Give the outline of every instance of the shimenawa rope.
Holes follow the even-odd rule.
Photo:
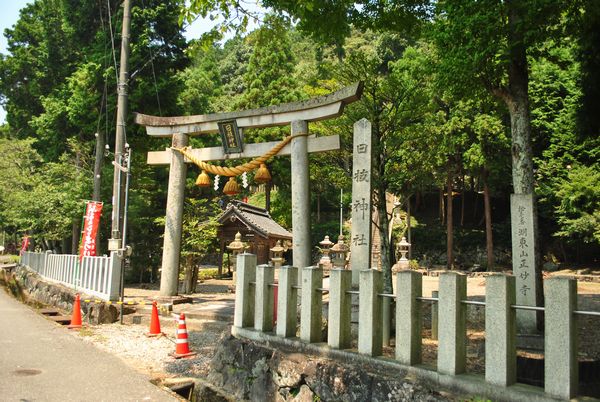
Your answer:
[[[256,158],[249,162],[233,167],[216,166],[207,163],[197,158],[189,151],[189,147],[178,148],[174,147],[170,148],[179,152],[194,163],[201,169],[215,175],[234,177],[240,175],[245,172],[249,172],[260,167],[260,165],[277,154],[281,149],[291,141],[292,136],[288,136],[266,153],[260,157]]]

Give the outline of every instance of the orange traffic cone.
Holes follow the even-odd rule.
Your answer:
[[[76,297],[73,306],[73,310],[71,322],[68,326],[69,329],[74,329],[81,328],[82,326],[81,306],[80,303],[80,295],[76,293]]]
[[[164,335],[161,331],[159,318],[158,313],[157,305],[156,301],[153,301],[152,306],[152,311],[150,325],[150,329],[148,333],[146,333],[147,338],[148,337],[155,337]]]
[[[188,341],[188,337],[184,313],[181,313],[179,319],[178,324],[176,344],[176,349],[175,353],[172,353],[171,356],[178,358],[188,357],[196,355],[196,353],[190,351]]]

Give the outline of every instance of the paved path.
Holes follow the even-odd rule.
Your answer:
[[[104,352],[68,333],[66,328],[51,322],[28,307],[20,303],[5,293],[4,289],[0,288],[0,401],[176,401],[177,399],[149,382],[148,378],[128,367],[116,357]]]

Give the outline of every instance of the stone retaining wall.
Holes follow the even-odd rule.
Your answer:
[[[7,286],[11,281],[11,293],[27,302],[34,301],[43,305],[56,308],[69,315],[72,312],[76,291],[68,288],[62,285],[45,281],[36,273],[21,265],[15,268],[11,273],[5,272],[3,275]],[[85,321],[94,324],[110,323],[118,321],[119,316],[119,310],[113,305],[91,303],[87,304],[82,302],[82,310],[85,316]],[[80,293],[81,299],[94,299],[93,297]]]
[[[278,345],[277,349],[265,344],[239,339],[230,336],[221,340],[219,347],[212,361],[208,382],[234,396],[236,400],[265,401],[374,401],[441,401],[456,400],[455,396],[429,389],[427,385],[404,372],[391,372],[382,368],[360,364],[351,364],[298,352],[292,348],[286,349]]]

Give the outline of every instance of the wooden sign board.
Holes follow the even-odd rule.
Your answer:
[[[222,139],[223,149],[225,154],[239,153],[243,152],[243,145],[241,136],[237,125],[236,120],[230,120],[228,121],[224,121],[218,122],[219,131]]]

